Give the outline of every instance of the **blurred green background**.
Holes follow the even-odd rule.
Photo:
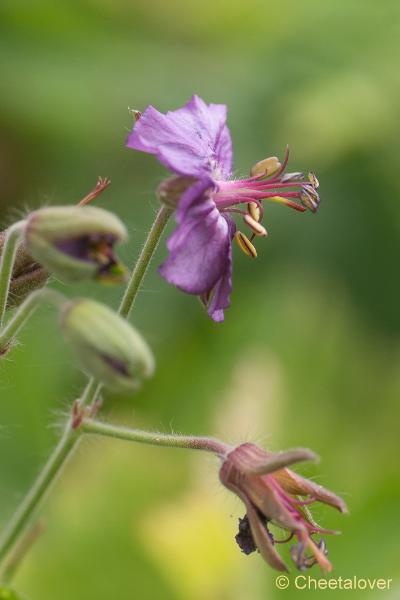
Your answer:
[[[97,203],[121,215],[130,229],[130,244],[120,252],[132,264],[158,205],[153,192],[166,173],[154,158],[123,147],[131,122],[127,106],[140,109],[151,103],[164,110],[180,107],[195,92],[209,102],[227,103],[234,145],[236,173],[244,175],[257,160],[291,147],[290,171],[314,169],[320,179],[322,202],[318,215],[299,214],[274,205],[266,209],[266,223],[271,235],[259,244],[259,259],[252,261],[235,249],[233,304],[222,326],[209,322],[197,301],[166,284],[154,270],[166,254],[164,240],[138,299],[133,319],[152,344],[159,366],[155,377],[135,397],[106,397],[104,414],[114,421],[159,430],[219,435],[232,442],[255,441],[275,450],[298,445],[312,447],[322,458],[321,464],[300,466],[299,471],[342,494],[352,511],[348,518],[322,507],[315,514],[323,526],[340,529],[343,535],[327,540],[335,576],[398,578],[399,434],[399,239],[400,215],[398,166],[399,152],[399,1],[333,1],[204,0],[198,3],[181,0],[2,0],[0,7],[0,212],[3,227],[29,207],[77,202],[94,184],[98,175],[109,176],[113,184]],[[319,592],[275,589],[275,574],[255,555],[244,557],[233,542],[242,505],[217,483],[217,463],[205,455],[93,439],[83,442],[45,506],[46,530],[16,576],[15,586],[33,600],[91,599],[244,600],[315,597]],[[53,310],[40,309],[21,337],[20,344],[0,365],[0,424],[1,519],[4,524],[53,446],[63,416],[85,381],[61,341]],[[117,306],[121,291],[89,284],[66,288],[70,295],[88,294]],[[329,591],[330,598],[346,593],[355,598],[398,598],[400,590],[393,582],[391,592]]]

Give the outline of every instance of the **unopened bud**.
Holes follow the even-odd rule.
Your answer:
[[[115,391],[127,391],[137,389],[140,385],[142,379],[152,376],[154,369],[154,359],[151,351],[145,340],[127,321],[103,304],[87,299],[77,299],[67,303],[62,310],[61,325],[65,338],[74,351],[78,360],[84,371],[97,379],[107,387]]]
[[[247,237],[246,235],[239,231],[236,231],[234,237],[240,249],[248,256],[253,258],[257,258],[257,252],[255,247]]]
[[[191,177],[181,176],[172,176],[162,181],[158,188],[158,195],[161,202],[170,208],[175,209],[179,202],[183,193],[195,183],[196,179]]]
[[[99,208],[90,206],[67,206],[63,207],[50,207],[37,210],[28,216],[24,242],[29,253],[50,272],[64,281],[75,281],[90,278],[113,282],[120,282],[125,279],[126,271],[113,252],[113,247],[116,242],[127,239],[127,232],[125,227],[118,217],[109,212]]]
[[[267,176],[271,175],[280,169],[281,165],[277,157],[273,156],[274,157],[269,157],[258,162],[252,167],[251,172],[251,176],[255,176],[262,175]]]
[[[263,236],[263,237],[267,235],[267,230],[258,222],[249,215],[247,213],[243,218],[244,222],[249,226],[253,233],[257,236]]]

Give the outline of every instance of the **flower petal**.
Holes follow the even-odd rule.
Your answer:
[[[230,307],[230,295],[232,288],[232,247],[230,242],[225,272],[215,286],[211,300],[208,306],[208,315],[216,322],[224,322],[224,310]],[[236,227],[234,222],[228,217],[226,219],[230,228],[229,233],[230,237],[230,241],[232,240]]]
[[[188,293],[198,295],[210,292],[228,270],[231,241],[229,224],[219,212],[209,193],[212,186],[211,180],[206,178],[191,186],[182,196],[176,215],[178,226],[166,244],[170,252],[166,260],[159,268],[160,274],[170,283]]]
[[[250,474],[257,474],[259,475],[271,473],[283,468],[290,464],[310,460],[316,460],[316,455],[311,450],[303,448],[295,448],[289,450],[276,453],[265,453],[265,457],[255,456],[251,463],[247,469],[246,472]]]
[[[288,572],[288,569],[277,552],[272,541],[253,504],[243,491],[232,483],[227,486],[244,502],[246,508],[246,512],[249,522],[252,535],[255,543],[263,559],[272,567],[280,571]]]
[[[146,109],[136,123],[127,140],[128,147],[156,155],[159,161],[172,171],[181,175],[201,177],[205,175],[212,175],[216,178],[229,176],[232,168],[232,145],[229,131],[226,125],[226,116],[227,110],[225,105],[207,104],[197,96],[193,96],[187,104],[178,110],[168,112],[164,115],[151,106]]]
[[[288,469],[285,468],[274,472],[274,477],[286,492],[295,495],[312,495],[316,500],[329,505],[344,513],[348,512],[345,502],[338,496],[326,488],[307,479]]]

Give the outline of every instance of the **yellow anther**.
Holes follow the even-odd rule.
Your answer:
[[[267,234],[267,230],[257,221],[250,216],[252,215],[245,215],[243,218],[244,222],[249,226],[253,233],[257,236],[266,236]]]
[[[319,182],[315,174],[316,173],[310,172],[308,174],[308,178],[312,186],[316,189],[319,187]]]
[[[253,202],[249,202],[247,206],[249,214],[255,221],[259,222],[261,217],[261,212],[259,207],[257,203]]]
[[[261,175],[268,176],[274,173],[280,169],[281,165],[277,157],[273,156],[274,157],[269,157],[260,161],[253,166],[251,170],[251,176],[256,176]]]
[[[249,239],[248,239],[246,235],[239,231],[237,231],[234,236],[237,243],[239,247],[246,255],[250,257],[255,258],[257,257],[257,253],[256,249]]]

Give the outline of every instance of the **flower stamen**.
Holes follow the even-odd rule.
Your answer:
[[[250,215],[246,214],[243,218],[244,221],[249,227],[252,231],[255,236],[259,236],[263,237],[267,236],[267,230],[257,221]]]
[[[258,162],[252,167],[250,173],[252,177],[261,176],[269,176],[275,173],[281,168],[281,164],[276,156],[272,156],[274,157],[269,157]]]
[[[239,247],[243,253],[250,257],[255,258],[257,257],[257,251],[255,247],[246,235],[239,231],[236,231],[234,237]]]

